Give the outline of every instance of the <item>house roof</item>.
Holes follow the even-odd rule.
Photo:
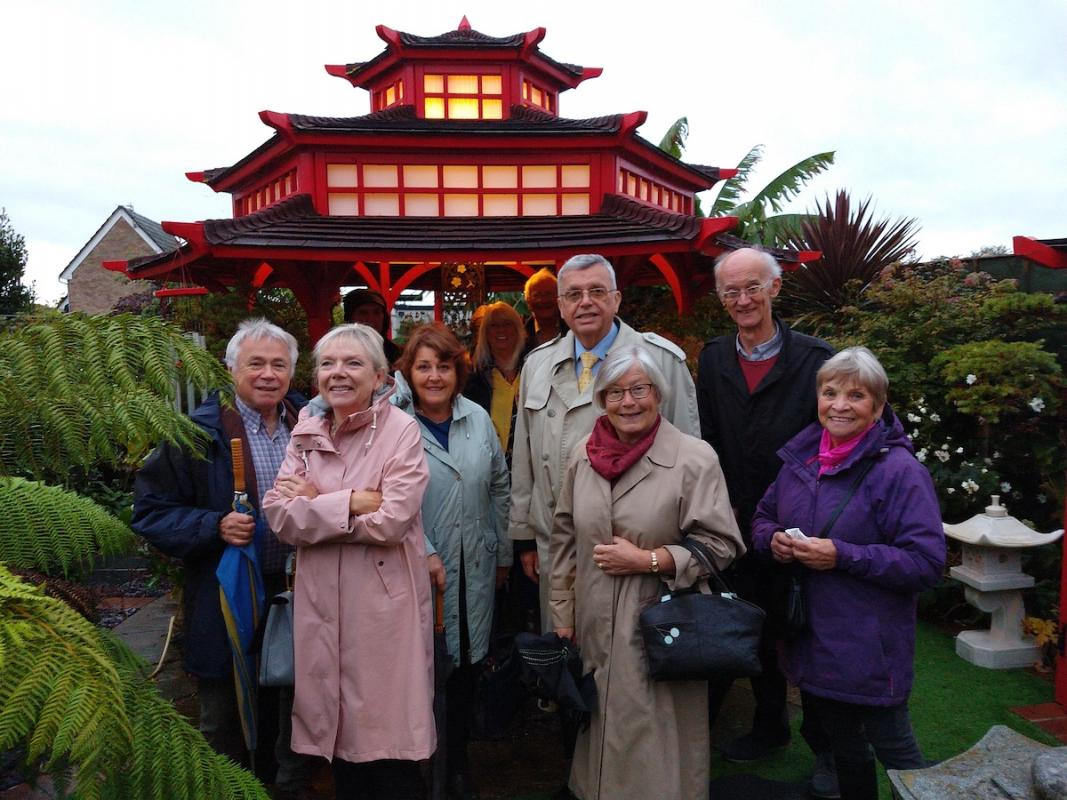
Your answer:
[[[119,220],[125,220],[156,254],[164,254],[176,251],[179,247],[178,240],[164,230],[161,224],[136,212],[130,207],[119,205],[111,214],[60,273],[59,278],[60,282],[68,282],[81,264],[108,234]]]
[[[1014,254],[1028,259],[1048,268],[1059,269],[1067,269],[1067,238],[1045,239],[1036,239],[1024,236],[1014,236],[1013,241],[1013,248]]]

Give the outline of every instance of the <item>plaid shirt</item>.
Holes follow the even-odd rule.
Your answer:
[[[262,508],[263,497],[274,484],[278,471],[284,459],[290,436],[284,405],[279,407],[279,418],[273,434],[268,433],[260,412],[243,402],[239,397],[235,397],[235,405],[242,419],[251,452],[258,493],[257,508]],[[264,574],[274,574],[283,572],[287,554],[292,551],[292,547],[281,542],[271,532],[264,544],[262,551],[262,569]]]

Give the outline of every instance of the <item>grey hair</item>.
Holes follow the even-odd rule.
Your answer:
[[[556,275],[548,268],[544,267],[539,270],[529,277],[524,285],[524,297],[528,299],[535,288],[543,284],[551,284],[554,292],[558,283]]]
[[[876,405],[884,405],[887,399],[889,380],[886,372],[872,351],[862,345],[844,349],[823,363],[816,375],[816,389],[820,389],[827,382],[844,378],[852,380],[869,391]]]
[[[718,257],[714,263],[713,272],[716,288],[718,288],[720,267],[733,257],[741,254],[750,255],[754,257],[763,264],[764,269],[770,280],[781,278],[782,270],[780,265],[773,255],[764,250],[753,248],[741,248],[737,250],[728,252]]]
[[[616,290],[617,286],[615,272],[610,262],[600,254],[580,254],[572,257],[565,262],[557,274],[558,283],[562,285],[564,274],[569,271],[582,271],[600,265],[604,266],[608,272],[611,290]]]
[[[370,358],[376,371],[385,374],[388,370],[388,363],[384,353],[383,344],[383,338],[380,333],[370,326],[359,323],[349,323],[334,327],[319,340],[313,349],[313,359],[315,371],[319,368],[322,351],[330,344],[339,339],[344,339],[360,345],[366,352]]]
[[[478,336],[474,356],[474,362],[476,370],[483,370],[493,366],[494,362],[492,353],[488,341],[488,331],[493,318],[503,318],[514,326],[517,334],[517,338],[515,350],[508,358],[508,363],[501,365],[509,371],[515,369],[521,358],[526,342],[526,331],[521,317],[513,307],[503,302],[495,302],[484,306],[485,311],[478,330]]]
[[[605,410],[604,395],[607,389],[634,366],[642,369],[654,387],[661,404],[669,399],[670,387],[663,373],[649,350],[640,344],[620,348],[609,353],[594,380],[593,389],[594,403],[599,410]]]
[[[289,378],[293,378],[299,351],[297,340],[288,332],[263,318],[251,318],[241,322],[236,331],[227,344],[224,358],[226,366],[231,372],[236,369],[241,347],[246,340],[268,339],[278,341],[284,344],[289,351],[290,363]]]

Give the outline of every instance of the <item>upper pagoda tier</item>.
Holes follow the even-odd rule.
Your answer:
[[[602,73],[601,68],[588,68],[557,61],[542,53],[538,46],[546,32],[543,27],[505,37],[493,37],[473,30],[464,16],[457,29],[437,36],[427,37],[393,30],[383,25],[376,26],[377,35],[387,44],[386,49],[372,60],[341,65],[326,65],[326,71],[370,92],[372,112],[402,106],[411,106],[419,118],[431,119],[498,120],[508,118],[512,108],[538,108],[550,114],[558,114],[558,94]]]

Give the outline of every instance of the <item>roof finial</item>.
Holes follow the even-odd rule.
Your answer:
[[[471,26],[465,14],[463,16],[456,30],[463,31],[467,31],[471,30]]]

